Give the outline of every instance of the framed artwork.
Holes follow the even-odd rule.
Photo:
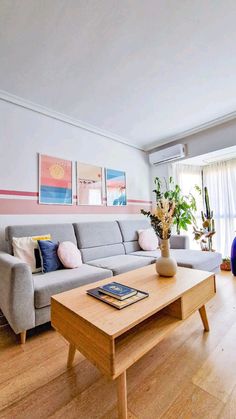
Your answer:
[[[50,204],[71,205],[73,204],[72,181],[72,161],[66,160],[60,158],[39,154],[39,204]]]
[[[106,169],[106,185],[107,205],[110,206],[122,206],[127,205],[126,188],[126,177],[125,172],[111,169]]]
[[[102,168],[100,167],[88,164],[77,162],[77,205],[102,205]]]

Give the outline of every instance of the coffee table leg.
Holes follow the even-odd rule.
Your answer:
[[[203,305],[199,310],[199,311],[203,325],[204,325],[204,330],[208,332],[210,329],[209,330],[209,326],[206,310],[205,305]]]
[[[76,350],[76,347],[72,344],[70,342],[69,347],[67,362],[67,366],[68,368],[72,367],[73,362]]]
[[[126,371],[124,371],[117,379],[117,386],[118,406],[118,415],[119,419],[127,419],[127,394],[126,375]]]

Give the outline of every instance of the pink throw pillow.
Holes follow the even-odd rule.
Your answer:
[[[59,244],[57,253],[60,260],[65,268],[72,268],[70,269],[76,268],[82,265],[81,253],[74,243],[73,243],[69,241],[64,241]]]
[[[142,250],[149,251],[155,250],[159,247],[158,238],[155,233],[152,227],[148,229],[138,231],[139,237],[138,242]]]

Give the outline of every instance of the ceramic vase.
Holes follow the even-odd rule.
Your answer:
[[[171,277],[175,275],[177,271],[177,265],[176,260],[172,257],[170,255],[170,250],[169,239],[165,240],[161,239],[160,242],[161,257],[158,258],[156,262],[156,269],[157,273],[161,276],[167,277]]]
[[[236,276],[236,237],[235,237],[232,244],[231,251],[231,269],[234,276]]]

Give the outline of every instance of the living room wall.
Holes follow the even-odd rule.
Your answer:
[[[80,220],[102,220],[140,217],[140,208],[149,208],[151,200],[150,185],[150,168],[146,153],[129,146],[67,123],[20,106],[0,100],[0,113],[1,117],[0,130],[0,143],[1,147],[0,160],[0,248],[3,247],[4,229],[6,225],[15,224],[55,222],[72,222]],[[119,207],[107,207],[106,205],[93,207],[76,205],[76,199],[72,206],[44,205],[38,205],[38,158],[37,153],[41,153],[76,161],[83,162],[125,171],[127,180],[127,206]],[[76,194],[75,175],[75,165],[74,163],[73,190],[74,198]]]
[[[186,144],[186,149],[187,151],[186,158],[189,158],[201,155],[236,145],[236,121],[235,119],[216,126],[197,133],[162,146],[156,148],[151,151],[161,150],[163,148],[177,144]],[[152,166],[151,171],[151,176],[153,180],[155,176],[163,177],[168,177],[171,172],[171,163],[166,163],[156,166]],[[184,162],[184,158],[180,161]]]

